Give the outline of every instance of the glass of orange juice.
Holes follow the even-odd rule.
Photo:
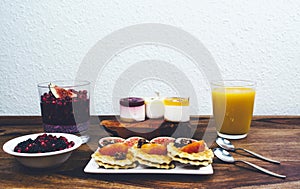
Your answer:
[[[229,139],[240,139],[246,137],[250,128],[253,113],[255,94],[255,82],[251,81],[243,80],[226,80],[224,81],[217,81],[211,82],[212,96],[213,110],[213,114],[218,135],[218,136]]]

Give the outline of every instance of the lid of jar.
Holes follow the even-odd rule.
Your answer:
[[[144,101],[144,99],[136,97],[127,97],[129,98],[124,98],[120,99],[120,105],[127,107],[134,107],[141,106],[145,104]]]
[[[169,97],[164,99],[164,104],[168,106],[189,106],[189,98],[173,97]]]

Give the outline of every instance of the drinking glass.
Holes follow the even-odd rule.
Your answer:
[[[255,96],[255,82],[251,81],[243,80],[226,80],[224,81],[215,81],[211,83],[212,94],[213,112],[217,133],[221,137],[229,139],[240,139],[246,137],[249,131],[251,123],[253,112]]]
[[[56,81],[46,82],[38,84],[38,89],[40,97],[40,103],[43,125],[44,131],[48,132],[75,133],[81,133],[87,131],[89,126],[90,112],[90,82],[84,81],[64,80],[66,81]]]

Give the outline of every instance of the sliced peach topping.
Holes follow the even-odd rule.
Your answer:
[[[203,140],[199,140],[201,141],[193,142],[181,148],[181,151],[189,153],[196,153],[201,152],[205,150],[205,144]]]
[[[167,154],[167,150],[166,146],[165,146],[161,144],[147,143],[149,144],[144,144],[141,146],[141,150],[146,153],[151,154],[161,155],[165,155]]]
[[[127,154],[128,150],[128,145],[124,143],[113,143],[115,144],[110,144],[103,147],[99,149],[99,153],[101,153],[103,155],[113,156],[117,153],[122,153]]]

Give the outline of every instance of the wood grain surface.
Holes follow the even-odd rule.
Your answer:
[[[115,116],[104,116],[100,117],[91,117],[91,124],[88,133],[91,137],[90,141],[82,146],[74,152],[68,161],[59,167],[50,169],[36,170],[27,168],[18,163],[15,158],[3,152],[1,147],[0,175],[1,184],[0,188],[300,188],[300,160],[299,156],[300,148],[300,116],[264,116],[254,117],[248,137],[244,139],[232,141],[235,146],[239,147],[243,147],[261,154],[268,157],[281,161],[281,165],[278,165],[259,160],[242,153],[233,153],[235,158],[246,160],[275,172],[286,175],[287,179],[281,179],[269,176],[252,169],[242,164],[226,164],[214,158],[213,168],[214,170],[214,175],[183,175],[143,174],[119,174],[115,175],[107,174],[86,174],[83,170],[90,159],[90,156],[97,147],[97,142],[100,138],[108,135],[104,128],[99,126],[100,121],[106,119],[115,119]],[[8,140],[22,135],[34,133],[43,132],[43,130],[40,117],[28,117],[2,116],[0,119],[0,142],[1,146]],[[207,117],[193,117],[190,123],[190,128],[181,134],[186,135],[191,135],[195,138],[205,138],[211,148],[217,147],[213,141],[216,136],[215,132],[212,126],[214,122]],[[147,121],[132,125],[126,125],[126,129],[135,132],[143,132],[151,125],[157,124],[161,120],[147,120]]]

